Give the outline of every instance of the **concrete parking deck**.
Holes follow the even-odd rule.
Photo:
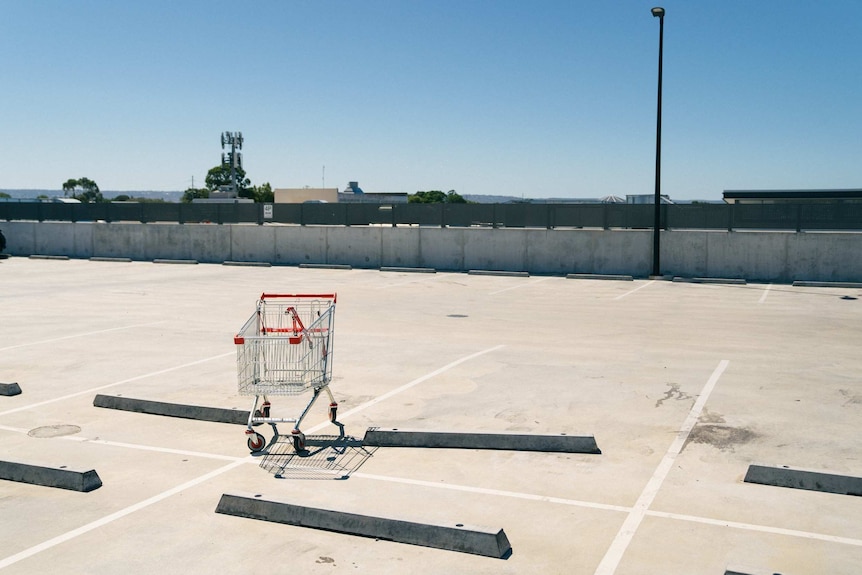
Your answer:
[[[103,486],[87,493],[0,480],[0,574],[67,573],[107,574],[292,572],[296,573],[723,574],[731,566],[745,565],[750,571],[791,575],[856,574],[862,564],[862,497],[744,483],[744,475],[755,462],[862,477],[862,288],[755,284],[729,285],[647,280],[600,282],[578,279],[360,270],[48,260],[12,257],[0,263],[0,381],[20,383],[21,395],[0,396],[0,459],[44,467],[97,470]],[[328,422],[325,405],[316,405],[304,427],[309,451],[298,455],[266,425],[258,428],[271,443],[264,454],[249,456],[243,426],[94,407],[98,394],[232,410],[249,410],[252,398],[237,395],[234,338],[262,292],[333,292],[338,292],[332,389],[339,404],[339,427]],[[504,530],[512,552],[502,559],[215,513],[222,495],[239,491],[298,505],[427,525],[481,525]],[[602,454],[370,447],[357,439],[374,426],[416,430],[594,436]],[[273,411],[291,415],[308,397],[274,397]]]

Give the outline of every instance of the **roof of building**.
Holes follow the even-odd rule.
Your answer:
[[[723,194],[724,200],[729,203],[735,203],[741,200],[756,201],[803,201],[844,200],[848,199],[857,200],[862,200],[862,189],[822,189],[818,190],[812,189],[802,190],[725,190]]]

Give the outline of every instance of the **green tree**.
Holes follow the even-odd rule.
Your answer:
[[[436,190],[431,191],[417,191],[416,194],[408,195],[408,203],[446,203],[446,196],[442,191]]]
[[[253,198],[255,202],[262,203],[274,203],[274,193],[269,182],[267,182],[259,186],[253,186]]]
[[[77,179],[68,179],[62,186],[65,196],[71,192],[72,197],[84,203],[97,202],[102,202],[106,201],[99,189],[95,181],[85,177]]]
[[[206,188],[193,188],[189,187],[184,193],[181,199],[181,203],[191,203],[193,199],[202,198],[208,198],[209,196],[210,190]]]
[[[63,183],[62,188],[64,192],[64,198],[71,192],[73,196],[74,192],[78,185],[78,179],[70,179]]]
[[[447,203],[469,203],[465,199],[454,190],[450,190],[447,194]]]
[[[408,195],[408,203],[468,203],[464,198],[455,192],[455,190],[451,190],[447,193],[437,190],[430,191],[419,191],[414,194]]]
[[[219,165],[209,170],[205,179],[206,187],[209,191],[216,191],[222,186],[229,186],[232,184],[231,179],[231,167],[227,165]],[[246,173],[244,169],[240,167],[236,167],[237,185],[237,192],[239,197],[250,197],[250,180],[246,177]]]
[[[12,197],[7,193],[3,192],[2,192],[0,192],[0,198],[8,199]]]

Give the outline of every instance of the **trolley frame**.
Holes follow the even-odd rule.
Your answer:
[[[258,300],[255,311],[234,338],[237,349],[237,366],[238,390],[240,395],[254,395],[254,400],[249,415],[246,433],[248,447],[253,452],[261,451],[266,445],[265,438],[252,427],[270,423],[277,437],[278,433],[275,423],[294,423],[291,433],[295,449],[299,452],[305,450],[305,436],[300,430],[301,423],[324,390],[329,399],[329,418],[334,424],[337,414],[337,403],[328,387],[332,374],[332,348],[336,294],[281,294],[263,293]],[[271,417],[271,403],[268,396],[283,395],[298,395],[310,390],[314,391],[312,397],[298,417],[292,418]]]

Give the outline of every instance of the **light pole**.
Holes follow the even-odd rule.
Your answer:
[[[660,276],[660,243],[661,185],[661,124],[662,102],[662,64],[663,42],[663,23],[665,12],[663,7],[655,7],[651,9],[653,17],[659,17],[660,27],[658,69],[657,123],[656,138],[656,157],[655,180],[654,215],[653,248],[653,261],[652,276]]]

